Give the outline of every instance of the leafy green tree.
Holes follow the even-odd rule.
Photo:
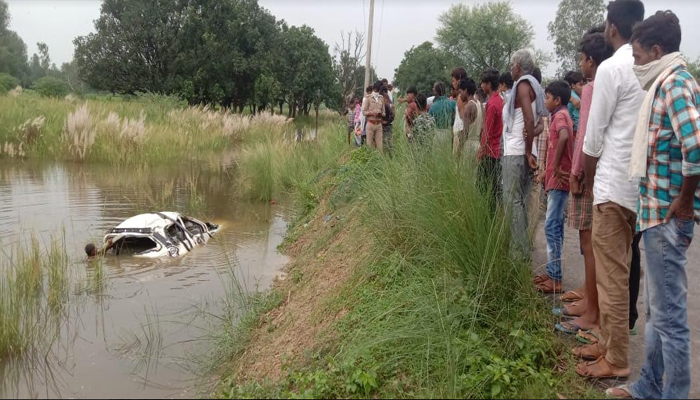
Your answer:
[[[580,57],[579,56],[579,43],[584,34],[592,27],[604,23],[604,19],[605,5],[603,0],[562,0],[559,4],[555,20],[548,24],[549,40],[554,40],[555,52],[557,58],[561,64],[559,72],[561,74],[571,70],[578,70]]]
[[[468,6],[464,4],[453,5],[450,9],[439,17],[439,27],[437,31],[436,40],[440,47],[447,53],[459,61],[458,65],[463,65],[470,75],[475,75],[489,67],[494,67],[500,70],[506,70],[512,54],[519,49],[532,47],[532,42],[534,38],[534,31],[529,22],[514,12],[509,2],[500,1],[480,5]],[[544,62],[539,61],[541,68]]]
[[[44,77],[40,78],[34,83],[33,88],[36,91],[41,95],[47,97],[51,97],[60,98],[64,97],[68,94],[70,90],[68,84],[61,79],[55,77],[49,76]]]
[[[4,0],[0,0],[0,71],[13,76],[23,82],[26,81],[28,75],[27,52],[26,46],[22,39],[15,32],[8,29],[10,20],[10,16],[8,6]]]
[[[342,89],[342,97],[346,103],[352,96],[360,97],[364,89],[364,77],[365,69],[363,65],[366,56],[364,35],[358,32],[351,32],[346,35],[341,33],[342,43],[336,43],[334,51],[333,67],[337,81],[340,85]]]
[[[19,83],[18,79],[8,74],[4,73],[0,73],[0,95],[4,95],[7,92],[15,88]]]
[[[694,61],[696,62],[692,62],[688,61],[688,69],[691,74],[695,77],[695,79],[700,81],[700,57],[699,57]]]
[[[410,86],[415,86],[419,92],[428,94],[432,92],[432,87],[436,81],[449,82],[451,69],[455,64],[453,59],[442,50],[434,47],[431,42],[427,41],[405,52],[404,57],[399,66],[395,71],[394,82],[399,89],[405,92]]]
[[[274,78],[276,77],[266,74],[261,74],[255,82],[254,91],[254,107],[258,112],[263,111],[270,107],[274,108],[280,95],[281,87],[280,83]]]

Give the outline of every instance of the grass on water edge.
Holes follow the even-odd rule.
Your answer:
[[[83,99],[70,95],[63,99],[45,98],[29,91],[0,97],[0,157],[48,159],[82,162],[98,162],[119,165],[132,165],[199,162],[205,157],[218,155],[248,136],[282,135],[293,128],[286,116],[265,113],[250,115],[235,114],[226,110],[214,110],[207,107],[189,107],[170,97],[153,95],[145,95],[130,99],[102,97]],[[259,135],[255,131],[265,132]]]
[[[305,233],[303,226],[325,192],[332,211],[360,208],[361,222],[371,230],[372,251],[364,263],[354,266],[353,276],[332,299],[320,299],[347,313],[330,327],[333,344],[312,352],[304,361],[285,365],[282,380],[239,380],[237,376],[223,376],[215,395],[225,398],[364,397],[488,398],[517,397],[551,398],[557,395],[594,397],[599,396],[565,367],[573,362],[567,355],[568,346],[553,334],[551,314],[545,302],[532,288],[530,266],[508,258],[509,227],[502,213],[492,214],[489,198],[477,189],[473,153],[458,164],[447,150],[416,151],[398,137],[392,158],[366,149],[355,150],[339,164],[338,157],[343,155],[344,130],[340,124],[336,133],[311,145],[314,151],[288,152],[277,143],[259,143],[242,158],[242,170],[254,178],[257,197],[265,199],[286,188],[295,191],[304,206],[290,232],[291,241]],[[280,304],[282,295],[274,290],[245,307],[241,325],[230,331],[219,350],[234,362],[246,349],[263,314]]]

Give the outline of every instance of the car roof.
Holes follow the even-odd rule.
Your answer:
[[[142,214],[129,218],[116,227],[118,229],[151,228],[165,228],[173,223],[170,219],[164,218],[160,215],[155,213],[145,213],[147,214]],[[181,215],[175,212],[161,212],[161,214],[176,221]]]

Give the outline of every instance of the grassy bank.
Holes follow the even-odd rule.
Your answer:
[[[70,95],[64,99],[54,99],[44,98],[30,92],[25,92],[14,95],[0,96],[0,156],[7,157],[61,160],[83,162],[98,162],[121,165],[175,163],[187,163],[218,154],[259,131],[280,135],[292,129],[289,119],[281,115],[261,114],[253,116],[236,114],[223,110],[216,111],[205,107],[187,107],[175,98],[147,95],[131,98],[102,97],[91,99],[81,99]]]
[[[244,324],[225,334],[221,345],[230,360],[215,394],[225,398],[246,397],[381,397],[478,398],[521,397],[555,397],[559,392],[572,396],[591,395],[581,381],[561,369],[570,361],[563,345],[551,331],[551,315],[545,302],[532,288],[530,266],[512,261],[508,256],[508,221],[500,214],[491,214],[491,206],[475,184],[475,164],[468,162],[457,163],[448,152],[415,152],[399,137],[393,157],[383,157],[365,149],[356,150],[329,169],[314,169],[314,179],[309,174],[289,182],[301,194],[309,184],[322,192],[300,217],[289,233],[286,250],[294,258],[285,280],[278,282],[272,292],[250,306]],[[274,152],[259,154],[259,165],[276,165]],[[276,183],[284,182],[287,169],[281,168]],[[332,142],[315,145],[330,147]]]

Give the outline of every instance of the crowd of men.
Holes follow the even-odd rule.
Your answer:
[[[453,69],[451,92],[441,82],[434,85],[431,99],[411,88],[406,91],[405,134],[412,146],[436,146],[450,144],[458,157],[468,145],[477,150],[479,185],[493,196],[494,204],[502,205],[511,219],[511,256],[525,260],[531,259],[528,213],[533,184],[541,184],[546,192],[546,236],[548,261],[545,273],[534,277],[533,284],[544,294],[562,293],[562,250],[567,213],[570,227],[578,231],[586,278],[581,288],[560,295],[566,306],[553,310],[556,315],[574,318],[555,325],[557,330],[574,335],[587,345],[573,349],[573,354],[582,360],[575,372],[589,378],[626,378],[630,375],[629,336],[636,333],[636,305],[640,284],[640,241],[644,239],[647,267],[644,276],[646,312],[646,360],[637,382],[608,390],[607,395],[618,398],[687,398],[690,390],[690,332],[687,321],[687,251],[700,218],[700,89],[680,53],[681,31],[679,20],[672,11],[659,11],[644,20],[645,8],[641,0],[615,0],[608,4],[605,25],[591,28],[580,40],[580,69],[544,86],[531,51],[521,49],[513,54],[508,73],[487,68],[480,76],[480,89],[463,68]],[[365,136],[368,147],[391,150],[391,134],[395,111],[391,86],[381,81],[367,88],[367,94],[349,118],[348,140],[355,131],[358,146]]]

